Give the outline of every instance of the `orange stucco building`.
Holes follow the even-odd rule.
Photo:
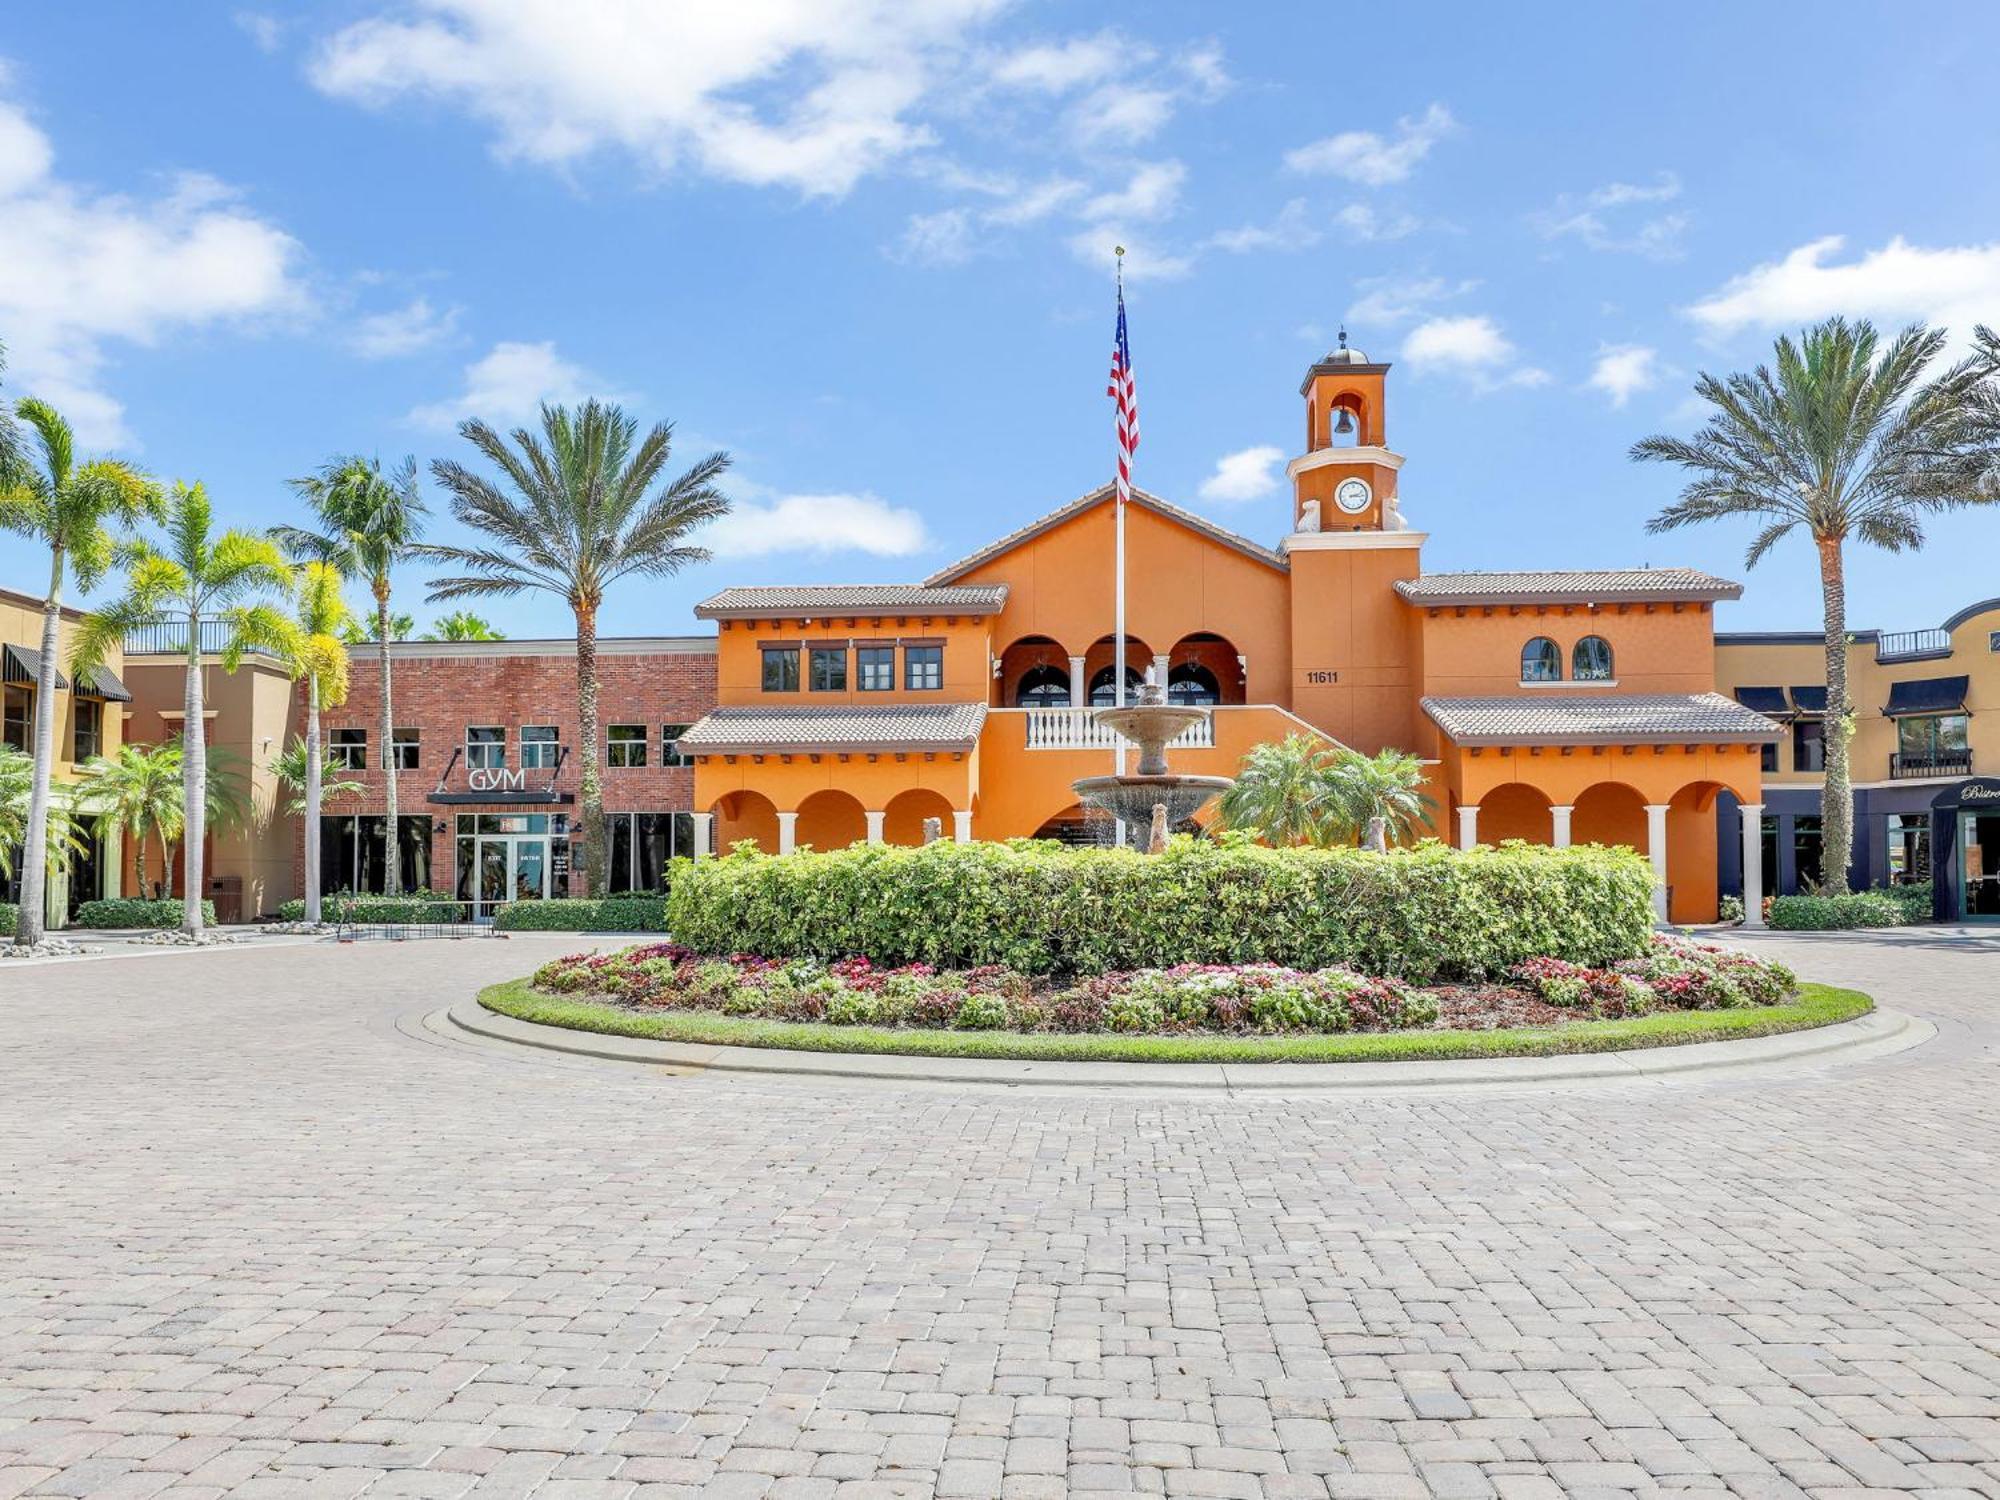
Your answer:
[[[1402,457],[1387,446],[1386,366],[1342,344],[1304,378],[1305,450],[1287,466],[1292,492],[1277,544],[1268,547],[1140,491],[1127,512],[1126,686],[1159,679],[1175,701],[1208,707],[1208,717],[1171,748],[1175,770],[1227,776],[1252,745],[1305,731],[1368,753],[1390,745],[1414,750],[1430,764],[1438,836],[1466,845],[1503,839],[1632,845],[1654,863],[1662,916],[1694,922],[1717,914],[1718,796],[1727,792],[1757,826],[1764,748],[1780,736],[1775,722],[1715,690],[1714,604],[1739,595],[1739,585],[1685,569],[1425,575],[1423,543],[1397,504]],[[1090,717],[1117,694],[1111,566],[1115,500],[1107,485],[911,585],[732,588],[697,606],[717,627],[718,705],[679,741],[695,764],[696,843],[708,849],[749,838],[772,850],[922,840],[927,819],[958,840],[1073,833],[1083,820],[1071,782],[1109,769],[1115,743]]]

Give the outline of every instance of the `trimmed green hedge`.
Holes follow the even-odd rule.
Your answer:
[[[1000,963],[1026,973],[1090,973],[1191,963],[1275,963],[1303,970],[1339,966],[1418,982],[1499,975],[1525,959],[1550,956],[1597,967],[1644,952],[1653,927],[1650,866],[1633,852],[1592,846],[1560,850],[1514,843],[1462,852],[1434,843],[1380,855],[1356,849],[1271,849],[1243,843],[1178,840],[1161,856],[1023,840],[1002,844],[871,846],[770,858],[747,849],[700,863],[677,862],[666,904],[667,929],[676,941],[705,954],[747,952],[769,957],[866,957],[875,963],[967,968]]]
[[[1766,923],[1773,929],[1799,931],[1825,931],[1891,927],[1929,919],[1930,910],[1929,886],[1925,886],[1921,915],[1912,909],[1914,904],[1899,893],[1880,889],[1854,893],[1786,895],[1771,900]]]
[[[598,899],[557,899],[513,902],[498,908],[493,922],[497,931],[660,932],[665,931],[665,898],[658,895],[619,895]]]
[[[182,899],[153,899],[117,898],[85,902],[80,905],[73,924],[76,928],[99,929],[132,928],[178,928],[186,916]],[[214,902],[203,900],[202,907],[204,921],[212,925],[216,922]]]
[[[454,897],[442,892],[427,891],[405,893],[396,897],[345,892],[322,896],[322,920],[329,922],[394,923],[450,923],[461,919],[463,907]],[[290,900],[280,904],[279,916],[282,921],[302,921],[304,917],[304,900]]]
[[[19,906],[12,903],[0,903],[0,934],[11,939],[18,933]]]

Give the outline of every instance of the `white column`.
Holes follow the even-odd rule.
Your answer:
[[[1570,848],[1572,841],[1571,819],[1574,805],[1556,805],[1551,807],[1552,821],[1552,840],[1554,848]]]
[[[1670,808],[1665,804],[1647,804],[1649,857],[1655,877],[1654,906],[1656,919],[1663,924],[1669,919],[1667,896],[1667,816]]]
[[[1761,862],[1762,847],[1761,828],[1762,804],[1741,804],[1740,811],[1742,819],[1741,832],[1743,881],[1744,927],[1763,927],[1762,904],[1763,897]]]
[[[970,810],[955,810],[953,814],[953,837],[955,843],[962,845],[972,843],[972,814]]]
[[[777,852],[782,855],[793,853],[795,846],[795,831],[798,814],[794,811],[779,811],[776,815],[778,823],[779,848]]]
[[[866,842],[872,845],[878,845],[884,843],[884,827],[886,812],[879,810],[864,810],[866,826]]]
[[[1069,662],[1070,688],[1070,706],[1076,710],[1087,706],[1087,684],[1085,676],[1085,656],[1073,655],[1068,658]]]
[[[1473,848],[1477,843],[1477,821],[1479,808],[1477,804],[1459,806],[1458,810],[1459,832],[1459,848],[1464,850]]]
[[[1169,656],[1165,654],[1156,654],[1152,659],[1152,679],[1165,693],[1169,682]]]
[[[713,815],[706,813],[695,813],[691,815],[692,821],[693,845],[692,858],[699,859],[709,857],[712,852]]]

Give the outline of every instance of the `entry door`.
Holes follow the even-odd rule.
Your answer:
[[[548,896],[548,840],[544,837],[517,837],[511,841],[511,860],[509,876],[510,900],[541,900]]]
[[[2000,814],[1967,814],[1961,817],[1960,869],[1964,916],[1968,919],[2000,920]]]
[[[509,863],[510,844],[506,839],[481,839],[478,843],[474,918],[482,920],[493,917],[495,907],[506,902],[511,886]]]

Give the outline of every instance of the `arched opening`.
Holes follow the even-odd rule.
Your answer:
[[[713,847],[718,854],[726,854],[734,843],[746,840],[754,842],[763,852],[774,854],[778,851],[778,824],[775,806],[768,797],[754,791],[740,790],[725,794],[712,808],[714,818]]]
[[[1334,398],[1329,405],[1327,416],[1328,429],[1326,447],[1352,447],[1361,445],[1366,426],[1364,405],[1358,395],[1344,394]]]
[[[1562,656],[1559,648],[1553,639],[1543,636],[1533,638],[1523,646],[1521,658],[1521,681],[1525,683],[1536,682],[1558,682],[1562,680]]]
[[[913,847],[923,844],[923,825],[926,819],[937,818],[940,838],[950,840],[954,835],[954,807],[944,795],[929,788],[916,788],[899,793],[889,801],[885,810],[884,841],[889,844]]]
[[[1516,782],[1493,788],[1481,797],[1477,822],[1480,843],[1495,844],[1511,839],[1544,845],[1553,844],[1553,822],[1550,799],[1534,786]]]
[[[1093,643],[1086,654],[1085,665],[1086,696],[1092,707],[1110,706],[1115,702],[1114,675],[1114,643],[1109,635]],[[1125,642],[1124,663],[1126,671],[1127,702],[1135,699],[1153,662],[1153,651],[1142,639],[1127,635]]]
[[[1646,800],[1636,789],[1623,783],[1607,782],[1593,785],[1577,797],[1572,816],[1572,843],[1630,847],[1641,854],[1648,853]]]
[[[1577,640],[1572,651],[1571,679],[1581,682],[1601,682],[1614,680],[1614,656],[1609,642],[1601,636],[1587,635]]]
[[[1170,651],[1167,690],[1170,702],[1200,706],[1242,704],[1245,700],[1245,672],[1240,653],[1230,640],[1210,632],[1196,632],[1182,638]]]
[[[1717,798],[1725,788],[1711,780],[1684,785],[1669,801],[1667,820],[1667,850],[1668,918],[1674,923],[1702,923],[1715,921],[1719,911]]]
[[[1116,690],[1114,667],[1108,663],[1091,677],[1089,685],[1089,704],[1093,707],[1114,706],[1118,701]],[[1128,666],[1125,671],[1125,701],[1129,703],[1138,697],[1144,685],[1143,676],[1139,671]]]
[[[1068,706],[1070,679],[1069,655],[1060,643],[1044,635],[1029,635],[1016,640],[1001,652],[995,684],[996,706],[1033,707]]]
[[[813,793],[800,804],[794,832],[795,847],[827,851],[841,849],[863,841],[866,836],[866,820],[860,802],[848,793],[829,789]]]

